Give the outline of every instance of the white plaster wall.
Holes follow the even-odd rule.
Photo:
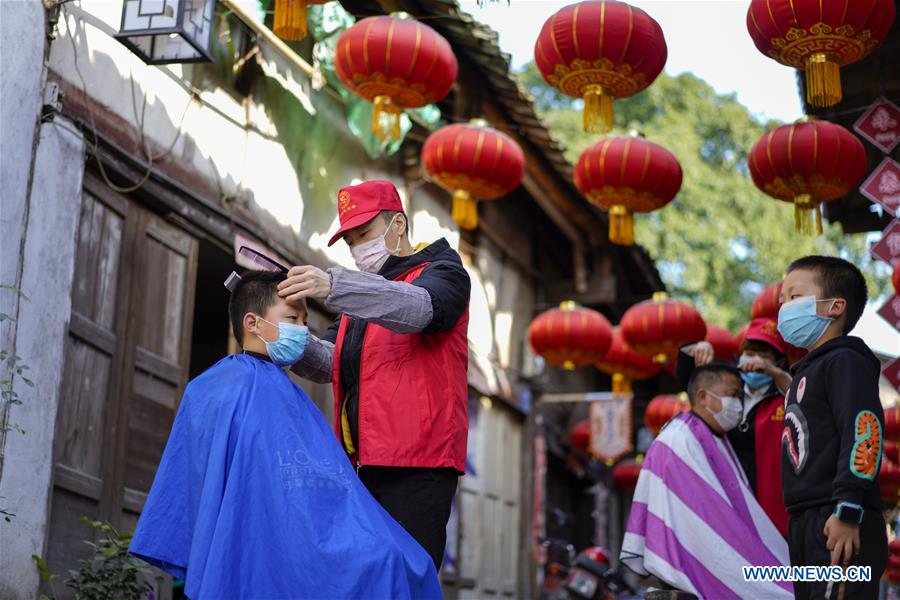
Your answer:
[[[202,89],[194,101],[186,89],[194,74],[192,65],[148,66],[113,37],[120,26],[122,3],[108,0],[83,0],[78,4],[67,4],[59,22],[60,36],[51,48],[47,67],[75,89],[87,88],[90,97],[143,134],[158,153],[173,147],[167,160],[175,161],[211,183],[221,194],[249,207],[262,227],[279,243],[302,254],[307,247],[325,256],[329,261],[346,266],[354,265],[348,250],[340,244],[328,249],[327,240],[337,227],[336,190],[354,179],[390,178],[382,163],[369,160],[363,148],[348,130],[342,106],[324,91],[313,93],[315,125],[334,131],[334,135],[315,138],[322,148],[308,149],[310,161],[323,165],[301,182],[298,156],[292,156],[287,148],[311,133],[277,125],[273,120],[272,107],[259,104],[253,95],[242,102],[223,88]],[[335,210],[310,212],[311,201],[332,203]],[[285,102],[294,102],[298,111],[304,110],[303,104],[285,94]],[[324,165],[339,157],[329,173]],[[75,68],[75,56],[84,82]]]
[[[10,432],[6,439],[4,471],[0,491],[4,504],[17,514],[10,523],[0,523],[0,598],[25,599],[37,598],[38,575],[31,555],[43,555],[52,479],[53,440],[71,303],[71,292],[84,163],[84,142],[71,125],[60,119],[41,126],[34,170],[34,181],[30,198],[30,215],[26,232],[21,289],[31,299],[21,304],[14,351],[31,367],[27,374],[36,387],[16,386],[23,404],[11,408],[10,420],[23,428],[27,433]]]
[[[44,12],[40,3],[21,0],[0,1],[0,76],[0,188],[0,232],[0,286],[17,284],[18,260],[24,224],[26,191],[30,175],[41,100],[43,58],[45,47],[44,26]],[[0,312],[10,314],[15,313],[15,296],[11,291],[0,290]],[[7,348],[14,328],[10,322],[4,322],[0,327],[0,347]]]

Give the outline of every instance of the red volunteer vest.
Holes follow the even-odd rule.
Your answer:
[[[468,307],[451,330],[443,333],[415,334],[397,334],[383,327],[369,323],[366,329],[360,356],[357,459],[361,465],[407,467],[452,467],[461,473],[465,472],[468,425],[468,393],[467,382],[468,350],[467,329],[469,317]],[[333,385],[335,401],[335,433],[342,440],[341,419],[343,392],[340,376],[340,357],[350,318],[343,314],[338,331],[333,358]],[[422,273],[428,262],[398,276],[395,281],[412,282]]]
[[[784,426],[784,397],[780,395],[763,400],[756,411],[754,423],[756,464],[756,495],[760,504],[782,535],[787,536],[788,514],[784,504],[781,475],[781,438]]]

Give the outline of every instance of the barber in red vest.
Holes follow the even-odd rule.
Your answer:
[[[291,368],[297,375],[319,383],[332,382],[335,400],[335,430],[364,484],[383,507],[427,550],[439,569],[446,542],[446,528],[459,475],[465,472],[468,420],[467,416],[468,312],[471,282],[459,256],[444,239],[412,248],[408,236],[408,222],[395,186],[387,181],[369,181],[339,190],[338,199],[340,227],[329,242],[329,247],[342,238],[348,245],[359,271],[337,267],[324,271],[312,266],[293,266],[278,293],[292,303],[313,297],[340,315],[320,339],[309,334],[303,358]]]

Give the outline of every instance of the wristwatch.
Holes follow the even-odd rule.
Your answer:
[[[848,524],[858,525],[862,522],[864,513],[863,507],[857,504],[849,502],[838,502],[835,507],[834,513],[838,520]]]

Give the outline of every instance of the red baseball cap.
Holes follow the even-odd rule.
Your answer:
[[[777,328],[777,320],[770,318],[757,318],[752,320],[748,328],[744,339],[747,341],[753,340],[765,343],[771,346],[781,354],[785,354],[788,348],[788,344],[784,341]]]
[[[342,188],[338,194],[338,207],[340,226],[338,230],[331,238],[328,244],[329,248],[335,243],[348,231],[368,223],[383,210],[403,212],[403,208],[400,197],[396,188],[390,181],[382,180],[373,180]]]

